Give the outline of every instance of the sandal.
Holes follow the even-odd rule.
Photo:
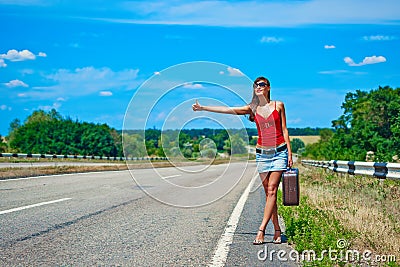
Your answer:
[[[281,244],[282,243],[281,236],[282,235],[278,235],[280,236],[275,239],[273,239],[273,243],[276,244]],[[280,230],[275,230],[275,232],[280,232],[281,234],[281,230],[279,229]]]
[[[264,243],[264,237],[262,240],[258,240],[257,238],[253,241],[253,245],[260,245]],[[260,230],[257,231],[261,231],[265,236],[265,230],[258,229]]]

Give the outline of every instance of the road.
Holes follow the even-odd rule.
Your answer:
[[[220,240],[239,205],[240,199],[245,200],[245,205],[235,229],[232,243],[226,245],[231,248],[224,262],[225,266],[291,266],[280,262],[267,263],[257,259],[257,253],[265,246],[254,246],[250,243],[254,238],[262,215],[263,193],[256,182],[250,189],[249,184],[254,175],[255,165],[251,163],[245,167],[240,162],[230,164],[214,165],[201,169],[199,167],[143,169],[124,171],[62,175],[0,181],[0,225],[0,266],[167,266],[206,266],[212,263]],[[279,245],[267,244],[282,249],[289,249],[286,244]],[[246,198],[242,198],[246,189],[251,190]],[[268,232],[273,233],[272,226],[268,225]]]

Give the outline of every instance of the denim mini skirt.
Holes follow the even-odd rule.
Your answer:
[[[276,150],[272,150],[271,153],[256,153],[256,157],[257,169],[259,173],[269,172],[274,171],[283,171],[287,169],[288,159],[288,150],[287,148],[282,151],[278,152]]]

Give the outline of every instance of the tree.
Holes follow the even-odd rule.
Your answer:
[[[358,90],[354,93],[346,93],[345,101],[342,105],[343,113],[337,120],[332,121],[332,125],[336,131],[333,134],[325,132],[321,132],[321,140],[316,144],[306,148],[306,153],[316,158],[331,159],[354,160],[364,161],[368,151],[374,152],[376,161],[391,161],[395,155],[400,155],[400,88],[394,89],[387,86],[366,92]]]
[[[145,141],[145,143],[147,154],[148,156],[152,156],[156,155],[156,151],[157,147],[155,146],[156,142],[157,141],[151,140],[147,140],[149,141]]]
[[[215,143],[212,139],[206,138],[202,140],[201,139],[199,146],[200,154],[202,157],[211,158],[215,158],[217,154],[217,151]]]
[[[143,157],[147,156],[146,153],[146,149],[143,138],[138,134],[125,134],[123,140],[124,138],[124,152],[125,156],[130,158],[133,157]]]
[[[0,153],[6,152],[7,148],[7,144],[6,144],[4,139],[0,134]]]
[[[228,153],[229,154],[233,155],[236,154],[243,154],[247,152],[246,145],[245,141],[244,141],[240,135],[241,134],[235,134],[231,136],[230,135],[230,139],[225,140],[225,144],[224,148]]]
[[[214,140],[215,143],[218,151],[222,151],[226,149],[224,148],[225,144],[225,139],[226,141],[229,137],[228,132],[225,130],[221,131],[217,131],[219,132],[215,135],[210,136],[211,139]]]
[[[21,121],[19,119],[15,119],[10,123],[9,132],[10,133],[14,131],[20,127],[21,125]]]
[[[301,139],[297,138],[292,138],[294,139],[290,142],[292,150],[295,153],[297,153],[300,148],[304,148],[305,146],[304,142]]]
[[[8,137],[11,150],[16,152],[48,154],[74,154],[104,156],[122,156],[122,151],[121,138],[114,129],[105,124],[98,124],[83,122],[73,121],[69,118],[64,118],[54,109],[48,112],[41,110],[35,111],[26,119],[22,125],[18,120],[14,120],[9,127],[11,131]]]

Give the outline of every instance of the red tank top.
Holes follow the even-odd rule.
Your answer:
[[[258,140],[257,144],[261,146],[272,147],[276,147],[276,146],[285,142],[283,135],[280,115],[276,108],[276,100],[275,102],[275,108],[273,112],[266,118],[256,113],[255,116],[255,120],[257,128],[258,134]]]

